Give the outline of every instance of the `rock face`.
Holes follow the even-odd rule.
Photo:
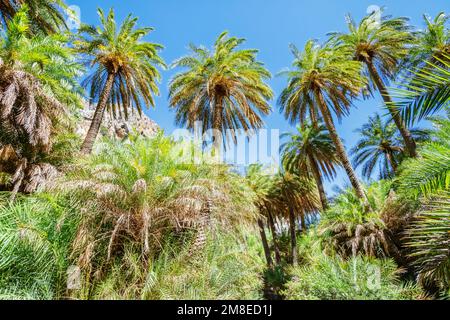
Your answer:
[[[133,112],[128,115],[128,119],[118,118],[114,118],[109,112],[105,112],[101,129],[99,135],[113,137],[120,139],[124,138],[130,133],[135,132],[146,137],[152,137],[156,135],[160,128],[157,124],[143,113],[140,116],[138,112]],[[82,120],[77,129],[77,133],[81,136],[85,136],[89,128],[95,109],[92,105],[84,109],[80,112]]]

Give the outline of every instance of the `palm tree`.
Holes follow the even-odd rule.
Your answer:
[[[409,223],[414,210],[411,201],[407,201],[403,198],[398,198],[392,188],[394,183],[390,180],[379,180],[367,187],[367,195],[372,209],[369,213],[365,212],[361,202],[351,190],[344,190],[334,198],[333,205],[321,215],[321,220],[318,230],[320,234],[325,235],[323,244],[325,249],[338,253],[346,258],[358,255],[363,255],[381,258],[393,257],[400,266],[405,266],[406,262],[402,253],[402,239],[405,228]]]
[[[276,179],[276,184],[273,189],[271,194],[272,200],[278,202],[278,209],[288,218],[289,224],[289,230],[291,242],[291,253],[292,263],[295,267],[298,264],[296,230],[298,216],[300,217],[302,233],[306,231],[305,214],[317,212],[320,206],[318,197],[314,183],[309,179],[303,178],[284,170],[280,170]]]
[[[412,42],[412,38],[406,18],[397,18],[383,17],[380,22],[375,19],[375,13],[363,18],[359,24],[355,23],[350,16],[347,17],[349,33],[336,33],[332,34],[332,39],[337,41],[339,46],[343,46],[352,51],[354,60],[362,62],[366,66],[366,70],[364,70],[371,82],[369,89],[376,87],[380,93],[391,115],[405,142],[406,150],[411,157],[417,157],[416,144],[411,134],[396,107],[387,89],[385,82],[395,78],[401,62],[408,54],[408,47]]]
[[[194,240],[189,251],[191,255],[202,249],[207,237],[209,224],[218,223],[230,226],[239,221],[240,225],[254,221],[254,205],[239,204],[240,199],[248,199],[249,194],[243,184],[243,177],[230,175],[228,166],[210,166],[207,160],[194,164],[188,164],[184,161],[180,161],[181,150],[186,147],[161,133],[151,139],[132,134],[128,144],[112,139],[101,145],[98,152],[90,157],[82,159],[83,166],[75,166],[68,172],[63,181],[53,188],[60,190],[65,190],[74,193],[81,192],[83,199],[88,198],[92,201],[86,201],[81,205],[88,210],[94,205],[98,214],[86,215],[81,232],[90,233],[90,237],[104,243],[96,254],[106,256],[107,260],[117,255],[123,255],[122,244],[132,241],[132,247],[138,249],[138,256],[146,263],[164,244],[163,238],[170,233],[185,231],[185,235],[191,237],[194,230]],[[75,243],[75,253],[83,255],[85,250],[89,251],[93,249],[88,242]]]
[[[339,118],[348,113],[352,104],[351,99],[357,96],[362,88],[366,83],[364,78],[361,74],[361,63],[348,59],[349,52],[345,47],[331,46],[328,43],[322,46],[313,41],[308,41],[302,54],[292,45],[292,51],[295,57],[293,64],[296,70],[286,72],[289,80],[279,99],[279,104],[286,117],[292,122],[299,121],[303,123],[308,112],[313,122],[317,122],[319,110],[336,149],[337,156],[345,170],[358,197],[368,203],[362,186],[354,171],[342,142],[336,130],[331,111]]]
[[[39,161],[52,150],[53,139],[58,127],[67,127],[68,107],[80,106],[80,92],[78,84],[74,79],[80,75],[82,70],[81,65],[77,64],[71,50],[68,46],[68,39],[60,35],[53,35],[47,36],[39,35],[31,37],[29,33],[30,23],[27,13],[28,8],[24,7],[8,22],[6,30],[1,34],[0,43],[0,150],[0,167],[9,167],[13,172],[12,180],[13,190],[13,199],[16,192],[22,189],[27,192],[33,191],[40,180],[55,170],[50,166]],[[29,186],[22,187],[27,181]]]
[[[230,138],[236,143],[236,131],[244,130],[249,135],[251,130],[260,128],[263,124],[261,114],[266,115],[271,111],[268,102],[273,96],[272,89],[263,81],[271,78],[270,74],[256,58],[257,50],[251,49],[237,49],[245,40],[240,38],[228,37],[228,32],[223,32],[216,41],[212,52],[206,48],[191,45],[192,55],[183,57],[174,62],[172,66],[188,68],[187,70],[176,75],[170,82],[170,106],[176,109],[176,122],[181,125],[193,130],[195,122],[202,121],[202,134],[213,129],[214,150],[219,150],[223,140],[224,147]]]
[[[258,224],[266,258],[269,268],[272,268],[273,264],[269,244],[265,233],[264,220],[267,220],[270,229],[272,234],[274,251],[277,264],[281,263],[281,257],[276,237],[275,224],[273,215],[271,193],[274,187],[275,180],[274,177],[264,171],[262,164],[251,164],[246,171],[246,181],[251,190],[255,193],[255,198],[254,205],[258,208],[260,215],[258,218]]]
[[[59,0],[0,0],[0,24],[7,24],[8,21],[12,20],[16,13],[25,5],[29,8],[28,14],[30,21],[30,27],[35,34],[41,31],[47,34],[52,33],[56,33],[67,27],[66,24],[63,11],[66,7],[63,1]]]
[[[383,122],[379,114],[369,118],[369,122],[365,124],[359,129],[355,131],[361,137],[357,142],[354,148],[351,149],[350,154],[354,156],[353,164],[355,168],[363,165],[362,173],[365,178],[370,179],[375,168],[378,165],[380,169],[380,179],[385,179],[393,176],[397,169],[398,165],[398,154],[403,151],[403,147],[397,143],[396,139],[397,131],[395,125],[390,121]]]
[[[319,192],[323,210],[327,210],[328,203],[323,184],[323,176],[331,180],[336,174],[335,167],[340,164],[336,152],[336,148],[327,131],[325,125],[321,123],[314,125],[307,121],[301,126],[297,126],[297,133],[286,133],[282,135],[282,139],[287,139],[287,142],[281,145],[283,166],[290,172],[296,172],[301,175],[306,175],[307,177],[314,178]]]
[[[151,32],[153,28],[135,28],[138,19],[129,15],[118,29],[112,8],[106,17],[102,10],[98,8],[98,13],[101,23],[101,27],[84,25],[80,29],[80,37],[75,43],[76,50],[81,53],[94,72],[84,80],[83,85],[90,87],[90,99],[98,102],[91,124],[81,149],[82,153],[86,154],[91,152],[100,128],[106,107],[113,109],[122,109],[127,118],[129,108],[136,108],[140,114],[142,110],[142,104],[154,106],[153,94],[159,94],[156,82],[161,78],[156,66],[164,66],[162,59],[158,56],[158,52],[162,47],[161,45],[142,41],[143,38]]]
[[[383,121],[378,113],[373,116],[369,117],[369,121],[360,128],[354,131],[361,137],[357,142],[354,148],[351,149],[350,154],[354,156],[353,163],[355,167],[363,166],[362,173],[365,178],[370,179],[375,168],[378,164],[379,170],[379,175],[380,179],[386,179],[394,176],[401,160],[404,149],[403,140],[399,137],[395,124],[390,121]],[[427,131],[416,129],[410,129],[415,141],[421,141],[426,140],[428,136]]]

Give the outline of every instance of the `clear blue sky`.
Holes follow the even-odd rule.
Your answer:
[[[210,46],[222,31],[227,30],[233,35],[248,39],[244,46],[259,49],[258,57],[274,75],[282,69],[290,66],[292,59],[288,46],[291,42],[301,48],[308,39],[324,40],[329,31],[345,31],[345,15],[349,13],[358,20],[365,15],[368,7],[374,5],[386,8],[386,13],[398,16],[408,16],[414,26],[423,27],[422,14],[426,13],[433,16],[442,11],[450,13],[450,0],[387,0],[381,1],[369,0],[202,0],[67,0],[68,5],[78,5],[81,9],[81,20],[85,23],[98,24],[96,10],[99,6],[105,10],[114,7],[118,21],[130,13],[139,17],[139,24],[143,26],[153,26],[155,30],[147,40],[163,44],[166,48],[160,53],[168,64],[188,52],[187,47],[189,43]],[[353,146],[357,138],[353,131],[366,121],[369,115],[380,110],[381,98],[377,96],[373,99],[365,101],[355,101],[356,109],[338,125],[338,130],[348,149]],[[156,99],[156,108],[145,112],[153,119],[169,134],[176,128],[174,122],[174,113],[168,109],[168,82],[177,70],[162,71],[161,94]],[[272,101],[273,113],[264,119],[268,129],[275,128],[282,132],[293,130],[279,113],[275,101]],[[275,77],[269,82],[277,97],[287,80],[281,77]],[[347,181],[341,171],[334,184],[341,185]]]

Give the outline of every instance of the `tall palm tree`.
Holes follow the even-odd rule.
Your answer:
[[[323,176],[331,180],[336,174],[335,167],[340,164],[336,152],[336,148],[331,139],[324,124],[320,123],[315,126],[308,121],[301,126],[297,126],[297,133],[286,133],[282,135],[282,139],[287,139],[287,142],[281,145],[283,166],[290,172],[296,172],[301,175],[306,175],[307,177],[314,178],[319,192],[323,210],[327,210],[328,203],[323,184]]]
[[[376,114],[377,115],[369,117],[369,121],[360,128],[355,131],[360,137],[354,148],[351,149],[350,154],[354,156],[353,163],[355,167],[363,166],[362,171],[363,176],[369,180],[378,164],[379,170],[379,175],[380,179],[386,179],[393,176],[396,172],[399,164],[402,159],[402,155],[404,150],[403,140],[399,136],[395,124],[390,121],[383,121],[380,115]],[[422,141],[427,139],[427,131],[416,129],[410,129],[415,141]]]
[[[280,108],[291,122],[299,121],[304,122],[306,115],[310,114],[312,121],[317,121],[319,111],[336,148],[337,157],[344,168],[358,197],[368,204],[363,188],[351,164],[343,144],[337,132],[332,115],[332,111],[339,118],[348,113],[352,104],[351,99],[357,96],[362,88],[367,83],[361,73],[361,63],[348,59],[349,51],[345,48],[330,46],[328,43],[322,46],[313,41],[308,41],[302,54],[293,46],[292,51],[295,57],[293,64],[296,70],[284,72],[288,77],[288,85],[283,91],[279,99]]]
[[[161,45],[143,41],[143,37],[147,36],[153,29],[149,28],[136,28],[137,20],[129,14],[120,27],[117,26],[112,8],[106,17],[102,9],[98,9],[98,13],[101,23],[101,27],[85,25],[80,28],[80,38],[74,43],[76,50],[82,54],[94,72],[84,80],[83,85],[90,88],[90,97],[92,101],[98,101],[96,109],[89,129],[82,146],[81,151],[86,154],[91,152],[100,128],[106,107],[122,110],[127,118],[129,108],[135,108],[141,114],[143,103],[147,106],[154,106],[153,95],[159,93],[156,82],[161,78],[156,66],[165,66],[157,51],[163,49]]]
[[[295,267],[298,263],[297,250],[297,244],[296,233],[298,217],[300,217],[302,232],[305,232],[306,228],[305,215],[309,213],[317,212],[320,206],[318,196],[314,184],[311,180],[300,177],[284,170],[280,170],[277,177],[275,186],[272,191],[271,197],[278,202],[278,208],[287,216],[289,223],[289,230],[291,242],[291,253],[292,263]]]
[[[236,144],[236,131],[244,130],[244,133],[249,134],[254,129],[260,128],[263,124],[262,115],[266,115],[271,111],[268,102],[273,96],[272,89],[263,81],[271,78],[270,74],[256,58],[257,50],[251,49],[237,49],[245,40],[240,38],[229,37],[227,32],[223,32],[216,41],[212,52],[206,48],[191,45],[192,55],[183,57],[174,62],[172,66],[188,68],[186,70],[176,75],[170,83],[170,106],[176,110],[176,122],[192,130],[196,121],[202,121],[202,135],[213,129],[214,148],[217,150],[230,139]]]
[[[30,21],[30,27],[34,33],[40,32],[41,31],[45,33],[55,33],[67,27],[66,24],[63,10],[67,8],[62,0],[0,0],[0,24],[5,24],[13,18],[16,13],[20,10],[23,5],[26,5],[29,9],[28,13]]]
[[[380,93],[391,115],[405,142],[406,150],[411,157],[417,157],[416,144],[411,134],[396,107],[386,87],[386,82],[396,77],[401,62],[408,54],[408,46],[413,42],[407,18],[393,18],[385,16],[378,22],[374,13],[363,18],[357,25],[350,16],[347,16],[348,33],[336,33],[332,34],[332,38],[338,41],[338,46],[343,46],[352,51],[354,60],[362,62],[366,67],[364,71],[372,83],[368,88],[376,87]]]
[[[34,191],[36,184],[53,169],[39,161],[52,150],[53,139],[58,127],[67,127],[68,109],[80,105],[80,92],[79,87],[75,79],[81,75],[82,69],[80,65],[76,63],[74,55],[68,45],[68,39],[60,35],[40,35],[30,36],[30,23],[26,7],[23,7],[12,19],[8,21],[6,30],[1,33],[0,42],[0,155],[0,171],[5,166],[12,170],[13,198],[16,191],[23,190],[29,192]],[[33,182],[24,187],[31,179]]]
[[[264,251],[269,269],[273,267],[272,254],[271,256],[270,248],[265,231],[264,222],[265,218],[267,218],[269,226],[272,232],[272,234],[277,263],[281,261],[278,245],[276,239],[276,235],[274,231],[273,218],[268,208],[270,199],[268,198],[273,187],[273,182],[270,175],[263,172],[263,166],[260,164],[251,164],[246,171],[246,181],[251,190],[255,193],[255,206],[258,208],[260,215],[257,219]]]

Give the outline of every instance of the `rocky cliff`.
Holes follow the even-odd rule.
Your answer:
[[[105,136],[105,135],[122,139],[132,132],[135,132],[144,136],[149,137],[156,135],[160,128],[157,124],[143,113],[140,115],[136,111],[129,114],[127,119],[114,117],[110,113],[106,112],[105,113],[102,126],[100,131],[100,135]],[[80,136],[84,137],[88,130],[96,107],[90,106],[81,111],[81,120],[76,131]]]

